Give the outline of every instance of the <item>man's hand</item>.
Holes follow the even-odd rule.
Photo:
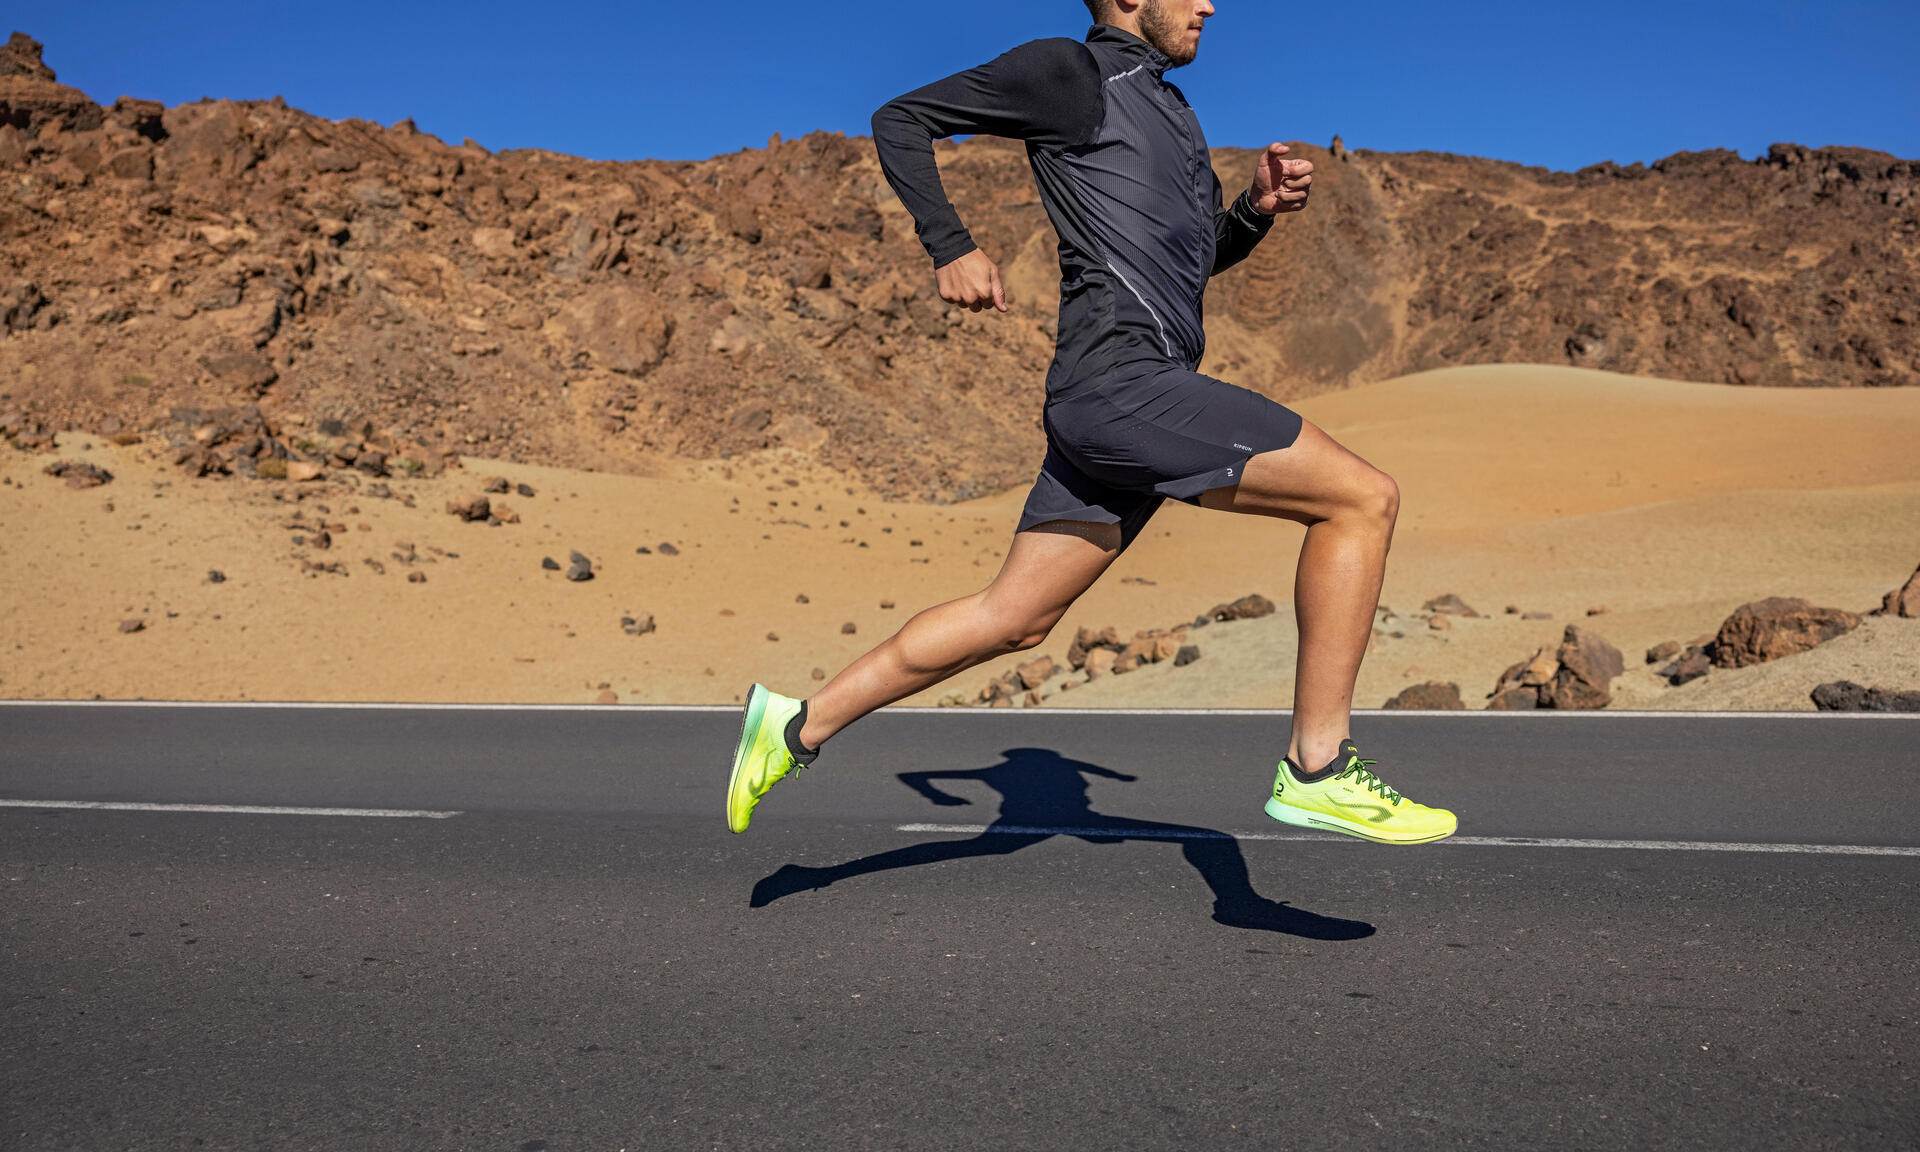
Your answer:
[[[1291,148],[1281,142],[1269,145],[1257,162],[1251,194],[1252,205],[1255,210],[1269,215],[1300,210],[1305,207],[1312,179],[1313,165],[1311,161],[1285,159]]]
[[[965,307],[974,312],[980,312],[990,307],[1002,312],[1008,312],[1005,290],[996,265],[978,248],[938,268],[936,273],[939,296],[947,302]]]

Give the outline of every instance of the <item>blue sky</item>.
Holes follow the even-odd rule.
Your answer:
[[[821,128],[864,135],[871,111],[891,96],[1041,35],[1082,36],[1089,22],[1079,0],[974,0],[970,3],[737,2],[518,4],[337,1],[329,4],[13,0],[7,24],[40,39],[61,79],[106,104],[123,93],[175,103],[206,97],[284,99],[319,116],[393,122],[405,117],[453,144],[469,136],[491,149],[534,146],[601,159],[699,158]],[[1339,3],[1219,0],[1196,64],[1175,74],[1216,145],[1256,146],[1274,138],[1325,143],[1338,132],[1351,147],[1459,152],[1569,169],[1604,160],[1650,161],[1679,150],[1729,147],[1751,157],[1775,141],[1860,145],[1920,159],[1920,4],[1912,0],[1668,0]]]

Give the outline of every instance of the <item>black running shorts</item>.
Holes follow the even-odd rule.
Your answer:
[[[1203,491],[1237,483],[1250,456],[1291,446],[1300,433],[1303,419],[1285,406],[1254,392],[1165,362],[1133,361],[1092,379],[1073,382],[1049,393],[1042,416],[1049,448],[1025,505],[1016,532],[1053,520],[1121,524],[1124,552],[1167,496],[1193,503]]]

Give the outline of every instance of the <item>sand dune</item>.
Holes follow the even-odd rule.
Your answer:
[[[415,505],[370,496],[366,479],[342,475],[307,484],[183,478],[152,449],[65,434],[58,456],[94,460],[117,474],[110,486],[74,492],[40,471],[52,456],[0,454],[0,646],[0,694],[9,697],[590,702],[607,686],[623,702],[730,703],[755,679],[801,694],[924,606],[978,588],[995,572],[1025,491],[947,506],[890,503],[786,450],[638,478],[469,460],[441,478],[391,483]],[[1730,672],[1675,691],[1630,683],[1644,647],[1709,631],[1737,604],[1787,594],[1864,612],[1920,562],[1920,394],[1910,390],[1776,390],[1679,383],[1567,369],[1501,366],[1426,373],[1299,402],[1303,413],[1400,479],[1404,510],[1383,600],[1404,616],[1438,593],[1456,592],[1489,617],[1433,633],[1415,619],[1367,659],[1356,702],[1372,707],[1411,682],[1453,679],[1476,703],[1502,668],[1575,621],[1591,624],[1629,655],[1622,705],[1723,707],[1708,685],[1732,685]],[[1203,659],[1183,669],[1158,666],[1057,694],[1049,703],[1085,706],[1284,706],[1292,688],[1291,573],[1300,527],[1171,505],[1040,650],[1061,656],[1076,626],[1162,627],[1250,591],[1283,605],[1278,616],[1197,632]],[[493,528],[456,522],[441,506],[494,474],[535,487],[535,498],[503,497],[523,522]],[[1885,671],[1883,686],[1916,688],[1901,621],[1888,621],[1846,658]],[[577,549],[596,561],[597,579],[575,585],[539,564]],[[1019,658],[1007,657],[910,701],[978,687]],[[344,525],[325,553],[291,543],[317,520]],[[658,631],[631,637],[620,618],[653,614]],[[301,560],[343,563],[351,576],[302,573]],[[1506,604],[1554,614],[1549,622],[1500,615]],[[414,565],[393,558],[398,543],[413,544]],[[134,617],[145,631],[121,635],[118,623]],[[667,541],[681,554],[636,554]]]

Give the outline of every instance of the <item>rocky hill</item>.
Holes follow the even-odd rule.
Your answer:
[[[256,404],[277,424],[370,434],[423,461],[459,452],[599,469],[645,472],[666,457],[714,459],[785,445],[893,495],[948,501],[1025,483],[1038,463],[1040,381],[1052,350],[1054,242],[1017,145],[985,138],[940,148],[949,189],[978,238],[1005,269],[1017,303],[1012,316],[976,316],[947,309],[866,141],[823,132],[697,163],[600,163],[540,151],[451,146],[414,128],[320,119],[275,101],[163,105],[124,96],[108,108],[57,82],[37,43],[16,32],[0,54],[0,427],[12,436],[68,427],[164,431],[187,409]],[[1729,384],[1867,386],[1920,384],[1920,164],[1865,150],[1777,145],[1753,163],[1724,150],[1565,173],[1450,155],[1352,152],[1295,146],[1321,166],[1311,210],[1284,221],[1255,256],[1217,281],[1209,297],[1209,371],[1283,399],[1437,366],[1504,361],[1558,363]],[[1250,153],[1222,148],[1214,160],[1229,188],[1248,178]]]

